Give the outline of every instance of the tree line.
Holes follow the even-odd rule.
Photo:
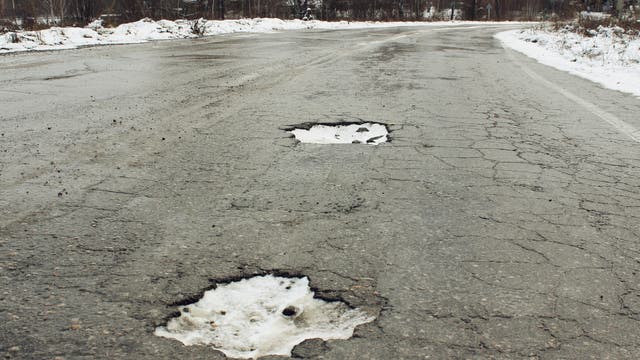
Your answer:
[[[448,19],[448,17],[470,20],[529,20],[540,19],[551,16],[568,17],[580,10],[587,9],[599,10],[605,5],[607,0],[0,0],[0,19],[9,20],[17,19],[24,25],[47,24],[81,25],[99,17],[114,24],[146,18],[161,19],[196,18],[219,19],[231,18],[272,17],[287,19],[307,16],[323,20],[396,20]]]

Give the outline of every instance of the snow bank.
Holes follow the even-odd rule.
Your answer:
[[[608,88],[634,94],[640,97],[640,38],[636,35],[627,34],[620,27],[601,27],[597,30],[590,30],[587,36],[580,35],[568,28],[557,31],[538,28],[523,30],[516,30],[499,33],[495,37],[505,45],[535,59],[541,63],[562,70],[598,83]]]
[[[0,36],[0,53],[35,50],[55,50],[76,48],[82,46],[109,44],[138,43],[154,40],[162,40],[195,37],[191,21],[153,21],[146,18],[137,22],[124,24],[114,28],[103,28],[101,21],[94,21],[85,28],[69,27],[53,27],[49,29],[38,31],[29,31],[11,32]]]
[[[445,23],[415,22],[335,22],[291,20],[285,20],[264,18],[234,20],[212,21],[202,19],[198,20],[180,20],[174,21],[164,20],[156,21],[145,19],[132,23],[123,24],[115,28],[104,28],[100,20],[93,22],[84,28],[68,27],[56,27],[39,31],[23,31],[7,33],[0,35],[0,54],[4,53],[24,51],[67,49],[95,45],[137,43],[158,40],[179,39],[235,33],[260,33],[287,30],[316,29],[329,30],[419,26],[440,26],[444,24],[451,26],[458,26],[472,24],[487,24],[475,22],[449,22]]]
[[[178,340],[186,345],[210,345],[232,358],[256,358],[269,355],[277,355],[290,356],[293,347],[307,339],[320,338],[324,340],[333,339],[347,339],[351,337],[356,326],[373,321],[374,318],[357,309],[352,309],[342,302],[327,302],[313,297],[314,293],[310,290],[307,278],[288,278],[269,275],[255,277],[223,285],[206,292],[201,300],[193,304],[182,307],[180,316],[169,321],[166,327],[156,328],[155,335]]]

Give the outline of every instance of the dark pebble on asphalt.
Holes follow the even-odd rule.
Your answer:
[[[287,306],[282,312],[283,315],[289,317],[296,315],[297,311],[295,307],[293,306]]]

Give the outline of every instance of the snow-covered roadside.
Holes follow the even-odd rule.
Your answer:
[[[620,27],[601,27],[597,30],[590,30],[588,37],[576,33],[570,29],[562,29],[557,31],[541,28],[508,31],[499,33],[495,35],[504,45],[535,59],[541,63],[562,70],[598,83],[608,88],[634,94],[640,97],[640,37],[627,34]]]
[[[356,29],[392,27],[423,26],[439,26],[443,24],[455,26],[490,23],[466,22],[350,22],[345,21],[337,22],[286,20],[266,18],[230,20],[219,21],[213,20],[179,20],[175,21],[163,20],[157,21],[146,19],[112,28],[103,27],[100,21],[96,21],[84,28],[72,27],[56,27],[39,31],[23,31],[7,33],[0,35],[0,54],[20,51],[55,50],[76,48],[81,46],[136,43],[159,40],[193,38],[200,36],[208,36],[242,32],[247,33],[260,33],[284,30],[318,29],[323,30]]]

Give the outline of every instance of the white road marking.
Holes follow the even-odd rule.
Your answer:
[[[516,60],[513,54],[513,51],[505,48],[508,57],[522,69],[522,71],[535,80],[556,91],[589,111],[608,123],[620,132],[626,135],[636,142],[640,142],[640,130],[631,125],[612,114],[600,108],[596,105],[580,97],[558,85],[553,83],[536,73],[524,64]]]

